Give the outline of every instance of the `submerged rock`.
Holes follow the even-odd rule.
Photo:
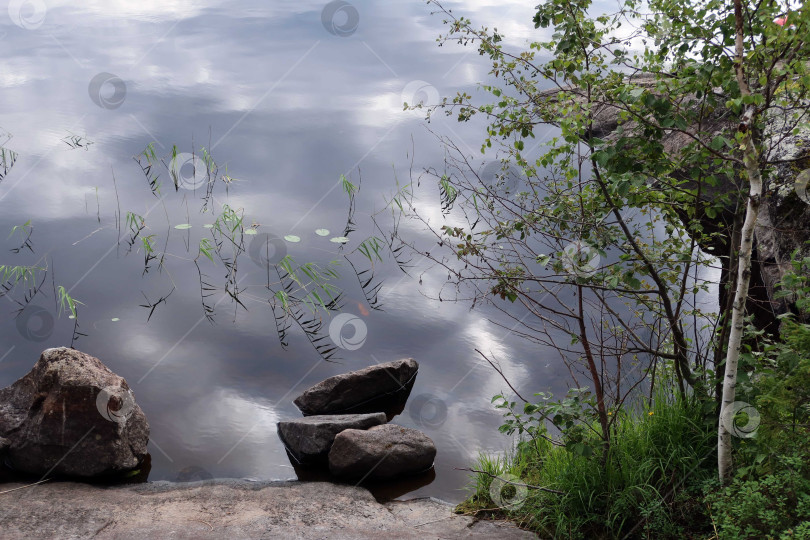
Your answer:
[[[386,423],[387,419],[385,413],[372,413],[368,414],[330,415],[319,415],[278,423],[278,434],[290,454],[300,463],[325,462],[329,451],[337,434],[347,429],[357,429],[362,430]]]
[[[305,416],[315,415],[380,412],[391,414],[397,414],[402,411],[409,395],[418,371],[418,363],[411,358],[380,364],[348,373],[333,376],[311,387],[293,401]]]
[[[432,466],[436,453],[435,445],[429,437],[420,431],[390,424],[363,430],[348,429],[337,435],[328,456],[330,471],[336,476],[353,479],[386,479],[423,472]]]
[[[5,457],[15,469],[32,474],[47,474],[89,477],[111,474],[136,468],[146,458],[149,428],[145,415],[137,404],[125,380],[108,369],[99,359],[69,348],[46,349],[31,371],[9,387],[0,390],[0,437],[8,440]]]

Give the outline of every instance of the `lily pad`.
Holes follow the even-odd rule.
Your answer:
[[[113,322],[115,322],[120,321],[120,318],[115,317],[110,320]]]
[[[190,224],[179,224],[174,227],[176,229],[186,230],[184,229],[189,229],[193,226]]]
[[[206,224],[202,226],[205,227],[203,228],[210,229],[214,227],[214,225],[212,224]]]
[[[330,239],[330,242],[337,243],[346,243],[350,240],[348,239],[350,238],[343,236],[339,237],[334,237]]]
[[[287,235],[283,238],[288,242],[295,243],[300,242],[300,237],[293,235]]]
[[[245,235],[257,235],[257,230],[252,228],[245,230]]]
[[[315,231],[316,234],[320,236],[328,236],[330,233],[331,232],[327,229],[320,228]]]

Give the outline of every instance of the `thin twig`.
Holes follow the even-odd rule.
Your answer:
[[[529,403],[514,387],[506,377],[502,370],[497,366],[485,355],[478,349],[475,349],[496,371],[503,379],[512,391],[525,403]]]
[[[50,480],[50,478],[46,478],[48,479],[41,480],[34,483],[4,491],[0,492],[0,495],[16,491],[22,489],[30,487],[46,482]]]

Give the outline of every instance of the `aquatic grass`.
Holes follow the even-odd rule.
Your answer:
[[[31,237],[33,233],[33,227],[30,219],[23,224],[13,226],[7,239],[11,239],[17,232],[23,241],[16,247],[10,249],[11,253],[19,254],[22,250],[27,248],[32,253],[34,253]]]
[[[208,238],[202,238],[199,243],[199,253],[205,256],[212,262],[215,262],[212,254],[213,246]]]
[[[131,251],[139,237],[145,253],[144,274],[148,271],[150,259],[161,257],[160,271],[174,281],[162,262],[165,256],[170,234],[177,230],[185,232],[184,244],[187,251],[192,252],[192,239],[197,245],[193,260],[199,282],[200,300],[205,318],[213,324],[217,304],[213,299],[221,291],[238,307],[248,311],[243,302],[240,281],[241,262],[246,255],[266,270],[266,299],[272,311],[277,332],[282,347],[288,347],[288,331],[294,327],[300,329],[323,359],[329,360],[336,350],[323,327],[324,316],[341,309],[343,296],[338,284],[340,263],[336,260],[321,264],[299,264],[286,250],[283,243],[299,244],[305,241],[302,237],[294,234],[282,235],[282,246],[274,245],[280,260],[266,260],[251,247],[259,244],[259,224],[255,221],[250,225],[243,208],[233,208],[225,201],[215,201],[222,209],[217,213],[210,204],[215,186],[222,180],[227,197],[229,183],[237,181],[229,175],[227,165],[221,168],[208,148],[196,146],[192,139],[192,153],[182,153],[177,145],[172,145],[167,156],[160,157],[151,142],[136,158],[154,196],[160,196],[159,172],[167,171],[177,192],[182,188],[202,190],[200,213],[210,213],[213,221],[203,225],[205,238],[196,237],[197,226],[192,227],[187,197],[183,193],[187,217],[179,224],[168,226],[163,251],[159,253],[154,234],[147,236],[144,217],[133,212],[126,213],[127,242]],[[377,293],[382,283],[374,282],[373,261],[382,261],[381,251],[386,246],[380,238],[372,237],[353,249],[347,246],[355,230],[353,218],[356,198],[361,182],[354,183],[342,174],[338,180],[349,201],[346,225],[341,234],[325,228],[315,228],[315,234],[333,243],[355,272],[371,309],[380,309]],[[193,181],[181,185],[180,162],[189,162],[196,167]],[[364,258],[372,267],[358,270],[350,259],[353,254]],[[156,302],[148,300],[141,306],[149,309],[149,318],[158,304],[165,303],[166,295]],[[224,286],[218,279],[219,269],[224,270]],[[274,234],[263,235],[274,239]]]
[[[60,315],[68,310],[73,318],[77,317],[77,305],[83,305],[83,303],[72,297],[64,287],[60,285],[57,288],[57,298],[59,307],[58,314]]]
[[[69,131],[67,135],[60,140],[65,143],[69,148],[74,149],[83,149],[88,150],[91,145],[95,144],[94,141],[90,140],[85,136],[75,134]]]
[[[139,166],[148,182],[150,190],[155,197],[161,196],[161,185],[159,181],[160,175],[152,170],[155,165],[160,162],[154,148],[155,142],[150,142],[145,148],[143,152],[133,158]]]
[[[45,280],[48,271],[46,267],[21,265],[0,265],[0,298],[4,297],[10,300],[18,306],[17,314],[21,313],[26,306],[30,303],[39,292]],[[18,300],[13,297],[13,291],[22,284],[23,293],[22,294],[23,298]]]
[[[4,179],[17,161],[19,155],[18,153],[0,146],[0,182]]]

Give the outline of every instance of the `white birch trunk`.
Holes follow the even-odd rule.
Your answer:
[[[735,399],[738,365],[743,332],[746,301],[749,289],[754,232],[758,214],[763,186],[759,164],[759,151],[753,138],[755,109],[755,105],[748,105],[741,120],[740,130],[743,134],[742,146],[744,167],[749,183],[749,194],[744,222],[741,233],[741,243],[738,255],[738,279],[733,305],[722,392],[722,403],[718,427],[718,472],[721,483],[727,483],[732,467],[732,445],[730,429],[734,420],[732,405]],[[750,94],[744,73],[743,13],[741,0],[734,0],[736,34],[735,38],[736,59],[736,76],[742,97]]]
[[[745,308],[751,273],[751,260],[755,227],[759,209],[762,190],[762,183],[758,161],[758,154],[749,134],[746,138],[745,162],[747,175],[750,183],[750,189],[745,218],[741,233],[741,244],[739,254],[737,287],[734,299],[723,382],[722,403],[718,432],[718,469],[721,482],[726,482],[732,466],[731,447],[731,434],[729,430],[732,420],[732,405],[735,399],[738,364],[744,325]]]

